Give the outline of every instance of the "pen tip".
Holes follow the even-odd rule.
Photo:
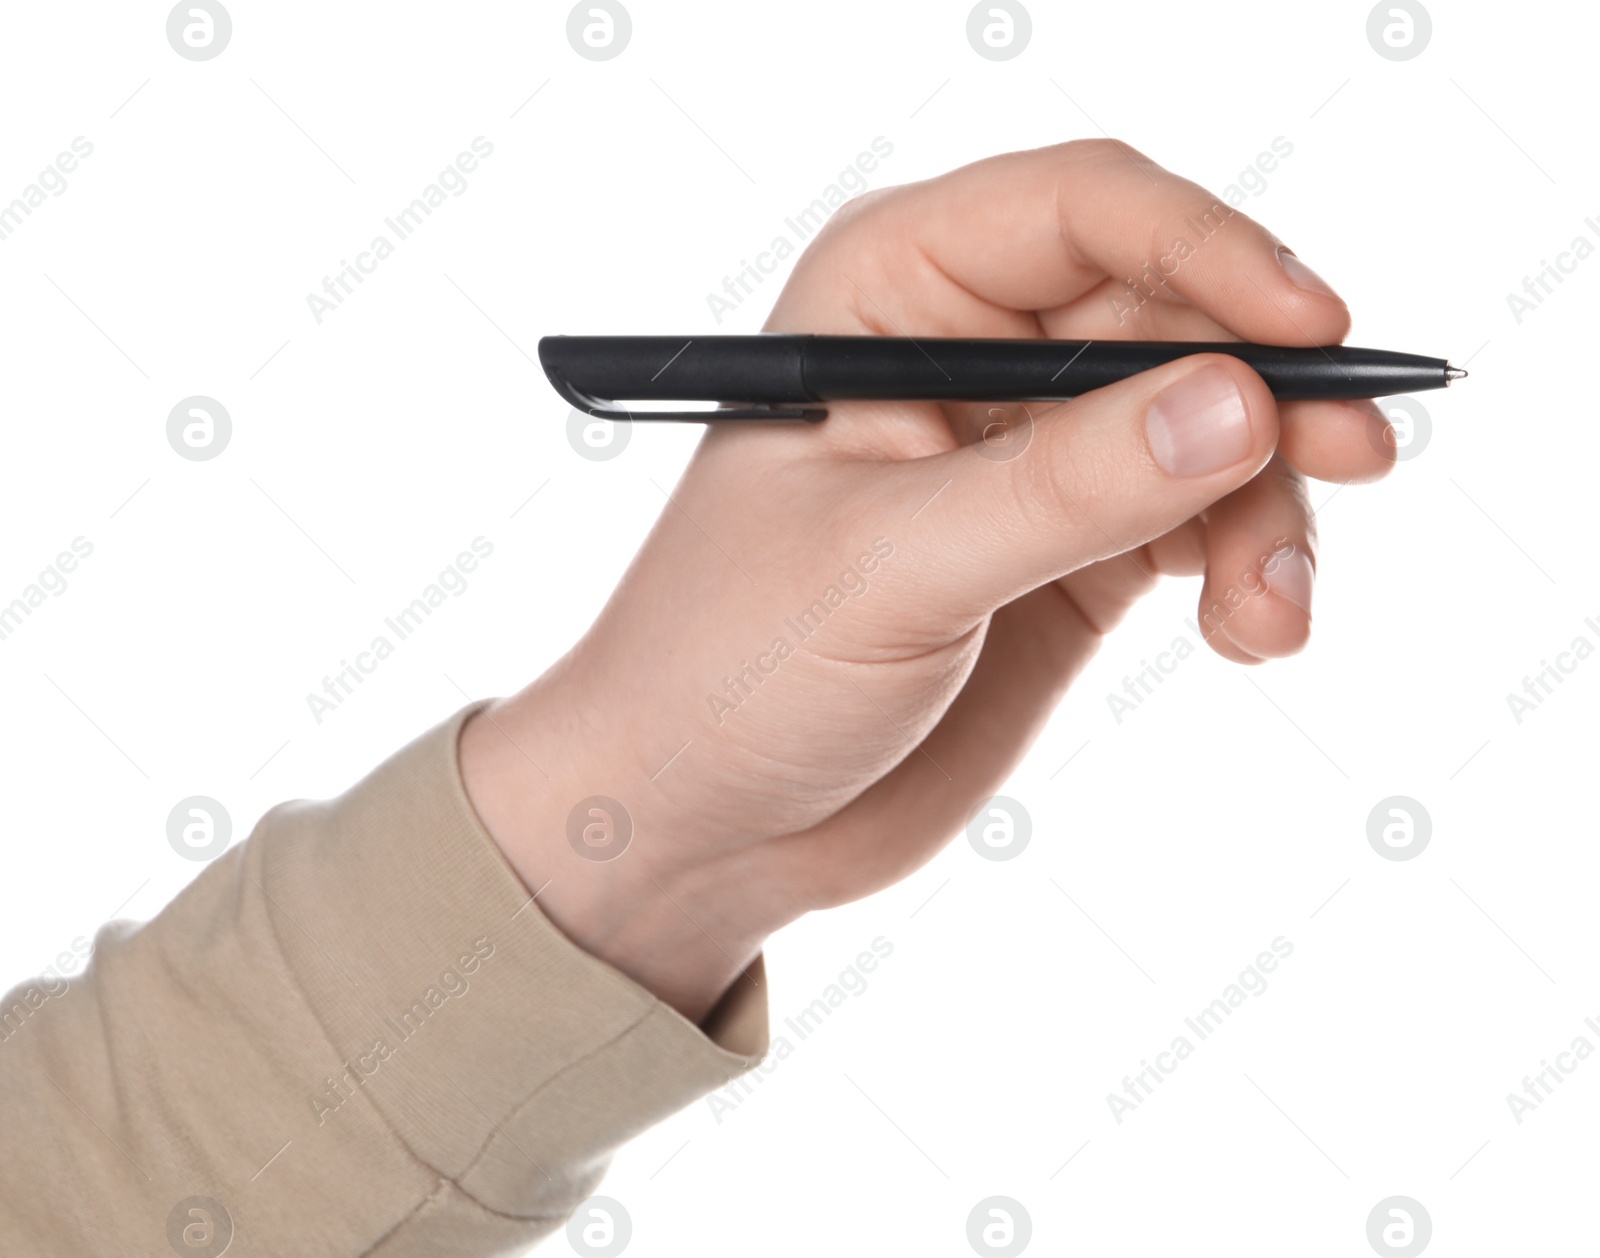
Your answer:
[[[1447,383],[1459,379],[1467,377],[1468,373],[1465,369],[1447,365],[1445,375]]]

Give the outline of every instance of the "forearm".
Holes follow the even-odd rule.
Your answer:
[[[768,933],[797,915],[743,847],[689,857],[676,835],[662,830],[683,825],[629,748],[606,744],[609,734],[584,721],[584,704],[567,670],[560,666],[519,695],[490,705],[465,724],[460,743],[461,776],[477,815],[546,915],[579,947],[617,968],[689,1019],[698,1023],[757,956]]]
[[[767,1048],[759,964],[716,1013],[714,1039],[553,928],[474,816],[457,771],[457,736],[465,711],[413,742],[336,800],[274,808],[247,842],[224,853],[151,924],[102,931],[91,967],[0,1041],[0,1230],[20,1253],[162,1252],[167,1216],[180,1201],[201,1195],[222,1203],[248,1252],[363,1255],[380,1243],[424,1245],[448,1235],[455,1253],[498,1253],[552,1230],[597,1183],[614,1148],[755,1062]]]

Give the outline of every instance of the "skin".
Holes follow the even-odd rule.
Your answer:
[[[1260,378],[1232,357],[1199,354],[1061,404],[993,414],[987,405],[835,404],[823,425],[711,425],[666,508],[597,621],[560,662],[516,695],[493,703],[465,725],[458,752],[467,791],[484,824],[548,917],[578,945],[620,969],[694,1021],[703,1019],[777,929],[810,911],[849,902],[899,881],[928,861],[1002,785],[1102,640],[1162,575],[1203,575],[1199,617],[1214,651],[1243,665],[1296,653],[1308,642],[1315,531],[1303,478],[1345,483],[1382,477],[1393,464],[1394,435],[1372,402],[1276,404]],[[766,325],[766,331],[887,335],[1251,341],[1300,346],[1341,342],[1350,327],[1346,305],[1268,231],[1236,211],[1203,242],[1193,228],[1220,200],[1117,141],[1086,141],[994,157],[925,182],[873,192],[842,207],[799,260]],[[1219,391],[1244,418],[1196,446],[1215,467],[1193,475],[1173,472],[1165,434],[1199,415],[1186,383]],[[584,859],[567,839],[568,813],[595,794],[621,801],[633,823],[632,843],[614,860]],[[852,568],[854,592],[805,639],[787,624]],[[1194,245],[1148,301],[1129,297],[1127,284],[1182,239]],[[734,704],[723,683],[759,656],[775,667]],[[865,572],[875,541],[893,551]],[[771,649],[781,636],[793,650],[779,661]]]

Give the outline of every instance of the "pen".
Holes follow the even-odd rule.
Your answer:
[[[1350,346],[1297,348],[1240,343],[1033,340],[763,334],[748,336],[546,336],[537,344],[540,362],[556,391],[580,411],[599,418],[704,422],[715,420],[822,420],[828,412],[814,403],[877,399],[912,401],[1062,401],[1193,353],[1220,353],[1237,357],[1258,373],[1279,400],[1364,399],[1445,387],[1468,373],[1442,359]],[[698,410],[635,409],[635,402],[707,402]]]

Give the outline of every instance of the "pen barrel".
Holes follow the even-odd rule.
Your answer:
[[[1237,357],[1258,373],[1279,400],[1358,399],[1443,387],[1447,360],[1355,347],[1279,347],[1234,343],[875,338],[815,336],[805,350],[803,381],[814,400],[877,399],[1063,401],[1172,361],[1203,352]]]
[[[544,337],[537,346],[541,363],[558,391],[593,414],[630,401],[699,402],[782,408],[799,404],[847,400],[1064,401],[1192,354],[1213,353],[1236,357],[1256,371],[1279,400],[1372,398],[1439,388],[1448,384],[1447,360],[1359,347],[1279,347],[1230,342],[1075,341],[765,334],[749,336]],[[699,412],[666,412],[665,418],[699,419]],[[734,417],[758,417],[746,410]]]
[[[666,336],[616,337],[548,336],[538,344],[541,363],[553,382],[563,382],[583,394],[606,398],[635,400],[788,403],[817,400],[805,390],[802,372],[804,350],[812,338],[804,335],[677,337]]]

